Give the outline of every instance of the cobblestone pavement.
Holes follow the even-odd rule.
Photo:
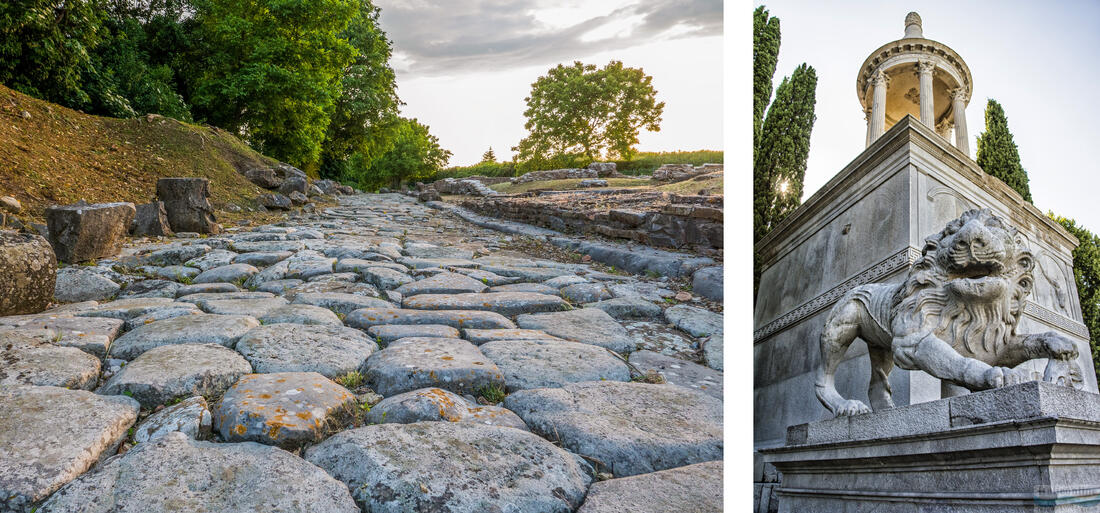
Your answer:
[[[666,278],[603,272],[588,264],[555,262],[508,249],[513,236],[479,227],[398,194],[342,197],[340,206],[273,225],[231,228],[219,236],[137,241],[113,259],[63,269],[66,297],[94,298],[32,315],[0,317],[0,512],[294,511],[327,512],[502,512],[721,511],[722,373],[705,365],[703,346],[712,339],[720,352],[722,318],[698,301],[677,302]]]

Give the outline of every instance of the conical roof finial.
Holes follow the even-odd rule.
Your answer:
[[[922,21],[918,13],[914,12],[909,12],[905,18],[905,29],[904,38],[923,38],[922,25]]]

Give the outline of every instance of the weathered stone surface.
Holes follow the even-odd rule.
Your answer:
[[[701,391],[721,400],[723,396],[723,374],[710,368],[691,362],[645,350],[641,350],[630,353],[629,362],[643,372],[654,371],[661,375],[667,383]]]
[[[303,284],[304,280],[292,279],[282,279],[266,282],[258,286],[257,286],[255,290],[269,293],[282,295],[286,294],[291,290],[298,286]]]
[[[535,340],[562,341],[564,340],[539,330],[521,329],[463,329],[463,338],[477,345],[492,341],[503,340]]]
[[[109,352],[114,358],[131,359],[150,349],[161,346],[180,344],[199,344],[214,343],[231,348],[235,345],[238,339],[249,330],[260,325],[255,318],[247,316],[203,314],[199,315],[187,315],[158,321],[138,327],[115,340]]]
[[[413,269],[441,268],[454,267],[478,267],[477,263],[469,259],[449,258],[427,258],[403,257],[397,259],[397,262]]]
[[[39,511],[43,513],[56,513],[76,511],[91,513],[135,513],[181,511],[233,513],[271,512],[304,513],[359,513],[346,486],[328,475],[321,469],[283,450],[252,443],[225,444],[190,440],[182,433],[169,433],[150,442],[139,444],[124,455],[81,477],[45,503]]]
[[[654,319],[661,318],[663,313],[659,306],[639,297],[620,297],[599,301],[586,306],[599,309],[607,313],[614,319]]]
[[[100,304],[92,308],[75,313],[74,315],[92,317],[105,317],[126,320],[161,309],[175,307],[173,300],[169,298],[132,298],[130,299],[122,299]]]
[[[176,298],[176,292],[181,286],[180,284],[172,281],[165,280],[147,279],[133,282],[122,290],[118,297],[125,298],[145,298],[149,297],[172,298]]]
[[[179,298],[193,294],[208,293],[229,293],[240,292],[240,290],[236,285],[229,283],[213,282],[215,283],[208,283],[187,285],[183,286],[176,290],[176,297]]]
[[[57,301],[65,303],[102,300],[115,296],[120,290],[120,285],[98,273],[87,270],[80,266],[72,266],[58,270],[53,294]]]
[[[45,313],[36,315],[0,317],[0,332],[10,331],[65,347],[74,347],[100,358],[105,357],[109,346],[120,333],[125,321],[117,319],[94,317],[75,317],[62,313],[54,314]]]
[[[293,205],[293,203],[289,197],[279,193],[265,193],[257,196],[256,201],[259,205],[271,210],[289,210]]]
[[[90,389],[94,387],[100,370],[99,359],[76,348],[56,346],[34,338],[0,331],[0,385],[28,385],[53,386],[77,389]]]
[[[136,207],[131,203],[104,203],[102,204],[82,204],[47,207],[45,215],[50,235],[49,240],[59,261],[73,263],[113,256],[118,254],[129,232],[129,228],[136,213]]]
[[[408,337],[391,342],[386,348],[371,355],[365,364],[363,373],[366,380],[376,392],[385,397],[426,387],[438,387],[460,394],[473,394],[486,387],[495,385],[504,386],[504,379],[496,365],[479,351],[477,347],[464,340],[426,337]]]
[[[231,249],[239,253],[257,252],[266,253],[272,253],[286,251],[296,252],[305,248],[305,244],[301,241],[289,241],[277,240],[275,241],[257,241],[235,242],[231,245]]]
[[[364,281],[384,290],[391,290],[411,282],[416,281],[411,276],[399,271],[385,267],[368,267],[360,272]]]
[[[564,448],[599,461],[617,477],[637,475],[721,458],[723,449],[722,428],[722,401],[701,392],[666,384],[625,383],[608,381],[576,383],[564,387],[524,390],[513,393],[505,399],[505,406],[520,416],[532,431],[552,440],[560,441]]]
[[[530,313],[562,311],[568,308],[568,304],[560,297],[534,293],[512,292],[497,292],[499,293],[461,294],[423,294],[404,298],[402,303],[404,308],[423,310],[467,310],[496,312],[507,317]]]
[[[376,325],[367,329],[367,333],[383,344],[388,344],[393,341],[408,337],[456,338],[460,337],[460,331],[454,327],[443,325]]]
[[[476,513],[498,511],[570,513],[579,505],[591,480],[590,466],[579,458],[525,431],[506,427],[444,422],[422,422],[409,424],[383,424],[345,431],[306,451],[305,458],[347,484],[361,509],[381,513],[404,513],[410,511],[445,511],[455,513]]]
[[[420,294],[446,294],[479,293],[484,291],[489,287],[483,283],[461,274],[447,272],[443,272],[427,278],[399,286],[394,290],[404,296],[412,296]]]
[[[253,266],[246,264],[231,264],[212,268],[203,272],[194,278],[193,282],[198,284],[219,282],[232,283],[240,282],[259,272],[259,270]]]
[[[699,295],[715,301],[723,301],[723,266],[716,266],[714,267],[708,267],[697,270],[692,277],[692,291]]]
[[[197,301],[196,305],[208,313],[224,315],[241,315],[259,318],[271,311],[288,304],[286,299],[279,297],[271,298],[249,299],[229,299],[203,300]]]
[[[600,346],[621,353],[633,351],[636,345],[627,332],[619,323],[602,310],[591,308],[584,308],[569,311],[527,315],[521,315],[516,319],[520,328],[540,330],[557,337],[567,340]]]
[[[88,392],[54,387],[22,386],[0,386],[0,428],[0,466],[0,510],[22,512],[30,510],[33,503],[41,500],[88,469],[99,460],[113,453],[137,417],[139,406],[135,400],[121,396],[101,396]]]
[[[233,263],[247,264],[259,267],[264,267],[272,265],[289,257],[293,254],[291,251],[284,251],[262,252],[258,251],[247,253],[239,254],[234,258]]]
[[[407,242],[404,246],[403,251],[405,255],[418,258],[438,258],[471,259],[474,255],[474,251],[454,247],[438,246],[433,244],[418,242]]]
[[[603,284],[595,283],[583,283],[564,286],[560,291],[561,296],[575,304],[590,303],[613,298],[612,294]]]
[[[494,273],[501,276],[514,277],[523,281],[538,282],[544,282],[550,279],[563,276],[575,276],[572,270],[541,267],[511,266],[480,264],[480,269],[486,271]]]
[[[15,198],[10,196],[0,196],[0,210],[4,210],[14,214],[18,214],[22,209],[21,203]]]
[[[310,277],[307,281],[312,282],[356,282],[360,276],[356,273],[346,272],[344,273],[337,273],[321,274]]]
[[[157,182],[157,198],[163,202],[171,228],[177,232],[193,232],[203,234],[214,234],[219,233],[220,229],[213,214],[213,209],[209,202],[209,180],[202,178],[160,178]]]
[[[207,301],[224,300],[266,299],[275,297],[273,293],[254,291],[233,291],[229,292],[201,292],[180,296],[176,301],[190,303],[200,306]]]
[[[565,275],[549,279],[544,281],[543,284],[552,287],[556,289],[560,289],[567,286],[577,284],[587,283],[590,281],[584,277],[573,275]]]
[[[256,166],[246,169],[240,172],[250,181],[260,187],[267,189],[274,189],[279,187],[283,183],[283,179],[277,176],[273,168]]]
[[[707,366],[722,371],[724,366],[723,361],[723,333],[717,333],[709,337],[703,342],[704,356]]]
[[[523,292],[544,294],[551,295],[560,295],[559,289],[542,284],[536,283],[512,283],[508,284],[495,286],[490,288],[488,292]]]
[[[250,364],[238,353],[217,344],[174,344],[151,348],[138,356],[126,365],[96,392],[105,395],[129,395],[147,408],[152,408],[177,398],[195,395],[216,396],[227,389],[243,375],[252,372]]]
[[[181,265],[183,262],[202,255],[212,248],[205,244],[199,244],[188,242],[173,244],[141,255],[118,258],[122,263],[132,266],[142,266],[146,265],[159,266]]]
[[[463,422],[511,427],[527,431],[526,426],[521,419],[512,412],[504,408],[495,406],[473,406],[460,396],[451,392],[438,388],[425,388],[388,397],[372,407],[366,416],[365,421],[371,424],[394,423],[409,423],[427,421]]]
[[[393,306],[389,302],[380,299],[345,293],[328,292],[326,293],[299,293],[294,296],[293,304],[311,305],[328,309],[334,312],[345,316],[358,309],[365,308],[387,308]]]
[[[347,316],[346,321],[347,325],[364,330],[372,326],[381,325],[417,325],[436,324],[460,328],[490,329],[499,328],[516,328],[515,324],[502,315],[492,312],[461,310],[444,310],[440,311],[399,309],[395,308],[364,308],[353,312]]]
[[[50,244],[41,236],[29,234],[19,234],[12,232],[0,232],[0,316],[37,313],[45,310],[54,297],[57,268],[57,262]]]
[[[301,176],[289,176],[278,189],[281,194],[288,195],[294,192],[298,192],[304,194],[307,192],[309,185],[307,179]]]
[[[234,263],[234,259],[238,256],[238,253],[226,250],[219,249],[215,249],[199,257],[186,261],[184,265],[197,268],[201,273],[212,269],[230,265]]]
[[[667,321],[682,330],[696,337],[704,337],[723,331],[722,315],[700,308],[684,305],[676,305],[665,310],[664,314]]]
[[[630,381],[630,373],[626,364],[601,347],[573,342],[548,340],[498,340],[481,344],[479,348],[484,355],[496,364],[503,375],[508,392],[532,388],[559,387],[575,382],[608,380],[613,381]]]
[[[355,395],[316,372],[281,372],[266,374],[250,374],[244,376],[228,390],[214,409],[214,426],[223,439],[230,442],[251,441],[292,449],[307,443],[316,443],[351,420],[357,407]]]
[[[701,463],[640,475],[597,482],[590,487],[584,503],[577,513],[653,513],[676,512],[719,513],[723,511],[723,462],[719,460]]]
[[[272,324],[289,323],[307,325],[343,326],[343,323],[338,316],[329,309],[305,304],[289,304],[269,310],[257,318],[262,324]]]
[[[455,268],[455,272],[462,274],[481,282],[491,287],[515,283],[520,278],[502,276],[486,271],[478,269],[460,268]]]
[[[145,443],[172,432],[179,432],[194,440],[201,440],[209,438],[212,433],[212,416],[208,408],[206,400],[201,396],[192,396],[176,404],[154,413],[136,426],[133,435],[133,440],[137,443]]]
[[[300,259],[296,258],[304,252],[299,252],[298,254],[287,259],[288,265],[287,272],[285,277],[291,279],[301,279],[306,280],[319,275],[332,273],[335,259],[322,257],[318,258],[312,258],[304,257]]]
[[[192,279],[202,272],[198,269],[180,265],[173,265],[175,266],[155,267],[148,268],[148,272],[157,277],[170,280],[182,281]]]
[[[236,348],[251,364],[256,373],[291,372],[316,372],[331,379],[357,370],[378,347],[372,339],[360,331],[351,328],[331,326],[313,326],[293,324],[263,325],[251,330],[239,339]]]
[[[168,219],[166,210],[163,202],[159,201],[154,201],[149,203],[136,205],[135,216],[132,225],[132,235],[135,237],[148,237],[169,236],[173,233]]]
[[[660,302],[675,295],[673,291],[657,283],[643,282],[630,282],[618,284],[610,285],[609,289],[616,298],[639,298],[650,301],[656,302]]]

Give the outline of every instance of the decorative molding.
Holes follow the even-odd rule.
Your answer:
[[[773,335],[830,306],[837,301],[850,290],[858,286],[878,281],[896,272],[907,268],[920,257],[921,253],[919,249],[911,246],[907,247],[849,278],[840,284],[802,304],[762,327],[754,331],[754,344],[759,342]]]
[[[1081,338],[1085,340],[1089,340],[1089,333],[1087,327],[1082,323],[1058,313],[1028,299],[1025,306],[1025,314],[1045,324]]]

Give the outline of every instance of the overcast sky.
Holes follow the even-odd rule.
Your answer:
[[[1003,105],[1029,179],[1035,205],[1045,212],[1049,210],[1078,220],[1095,233],[1100,233],[1099,164],[1092,152],[1100,143],[1100,103],[1096,101],[1100,72],[1095,56],[1100,47],[1100,2],[962,1],[955,0],[822,2],[817,0],[776,0],[764,2],[771,14],[781,19],[782,39],[774,85],[803,61],[815,67],[819,78],[816,114],[805,186],[807,199],[865,148],[866,125],[854,90],[858,68],[869,54],[883,44],[902,38],[905,14],[914,9],[922,16],[924,37],[949,45],[966,61],[973,75],[974,91],[966,113],[971,139],[971,158],[975,158],[977,136],[984,128],[984,108],[989,97]]]
[[[475,164],[490,145],[500,160],[511,159],[511,148],[525,135],[523,111],[531,83],[553,66],[578,60],[603,67],[611,60],[622,60],[626,66],[643,68],[652,77],[659,101],[666,102],[660,133],[641,132],[639,151],[722,149],[722,0],[376,0],[382,10],[381,25],[393,42],[399,96],[406,104],[401,112],[430,126],[444,148],[453,151],[451,165]]]

